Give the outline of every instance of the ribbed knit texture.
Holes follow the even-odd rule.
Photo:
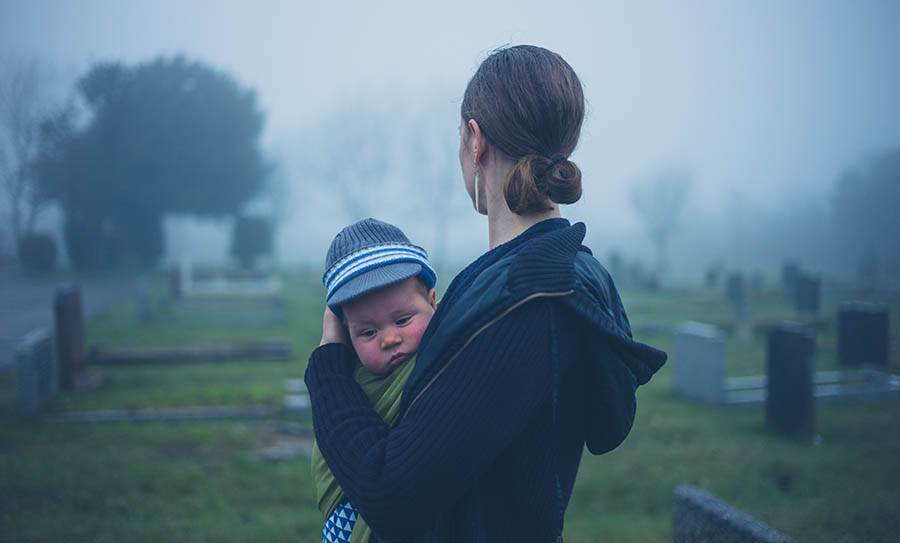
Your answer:
[[[585,442],[586,424],[595,432],[610,428],[608,442],[622,442],[633,417],[634,381],[627,369],[613,358],[601,368],[581,364],[587,343],[593,341],[576,315],[547,299],[536,299],[516,309],[471,342],[393,429],[373,411],[365,395],[353,380],[354,352],[344,344],[328,344],[312,352],[306,374],[318,444],[334,475],[374,531],[373,541],[453,542],[553,542],[562,531],[562,512],[569,500]],[[540,223],[514,240],[483,255],[452,282],[431,323],[439,326],[443,307],[451,306],[482,269],[534,238],[568,226],[568,222],[560,219]],[[585,405],[595,406],[585,374],[604,371],[601,381],[627,388],[607,397],[605,411],[586,413]],[[520,289],[532,281],[553,283],[556,278],[538,265],[533,278],[526,273],[516,278]],[[561,375],[555,374],[550,362],[553,352],[566,363]],[[522,252],[516,257],[548,261],[552,257]],[[559,381],[554,425],[553,383]],[[607,416],[628,420],[606,421]]]
[[[327,290],[326,303],[336,314],[341,315],[341,304],[370,292],[418,275],[428,289],[436,286],[436,274],[429,263],[426,250],[411,243],[405,234],[396,226],[371,218],[366,218],[344,228],[335,236],[327,252],[323,282]]]
[[[357,250],[376,245],[396,243],[402,243],[411,244],[406,235],[396,226],[372,218],[368,218],[356,222],[342,229],[335,237],[330,246],[326,256],[326,263],[325,267],[326,273],[339,260]]]

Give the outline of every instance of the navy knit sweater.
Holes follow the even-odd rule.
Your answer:
[[[306,372],[317,442],[337,481],[374,531],[373,542],[555,542],[562,532],[564,516],[588,433],[613,447],[623,440],[633,421],[635,377],[612,353],[599,370],[587,357],[588,345],[598,341],[582,318],[556,300],[538,298],[519,306],[471,342],[393,429],[377,415],[351,374],[357,358],[351,347],[343,344],[327,344],[312,352]],[[448,289],[421,343],[426,349],[430,333],[483,269],[537,238],[570,226],[563,218],[539,222],[517,238],[484,254],[456,277]],[[517,281],[553,281],[554,275],[541,268],[555,257],[537,252],[527,267],[537,273],[517,276]],[[560,376],[548,361],[553,357],[566,362]]]

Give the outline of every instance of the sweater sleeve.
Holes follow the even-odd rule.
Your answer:
[[[405,539],[429,529],[437,513],[443,512],[466,493],[525,426],[542,405],[548,405],[551,382],[550,354],[550,301],[535,300],[518,308],[482,333],[461,352],[393,429],[378,416],[351,375],[355,353],[345,344],[328,344],[312,352],[306,373],[318,446],[344,491],[376,533],[387,539]]]

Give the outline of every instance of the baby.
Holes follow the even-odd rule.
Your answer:
[[[404,385],[412,370],[420,341],[436,309],[436,276],[423,249],[412,244],[398,227],[369,218],[350,225],[339,232],[331,244],[326,259],[326,272],[323,278],[327,291],[326,304],[346,325],[351,343],[361,363],[354,371],[354,377],[368,397],[376,411],[390,425],[396,418]],[[322,542],[347,541],[366,543],[369,539],[370,531],[336,482],[318,448],[313,446],[312,467],[319,508],[326,517]]]

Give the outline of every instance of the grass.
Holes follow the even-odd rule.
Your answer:
[[[683,401],[671,389],[671,362],[639,393],[638,419],[628,440],[614,452],[596,458],[586,453],[566,519],[565,541],[669,542],[672,492],[678,484],[698,484],[800,541],[872,542],[893,540],[900,529],[900,403],[819,406],[817,412],[818,444],[776,438],[763,430],[762,406],[718,409]],[[13,376],[0,374],[0,541],[183,542],[316,541],[321,527],[306,459],[266,462],[252,453],[276,438],[266,424],[242,422],[80,425],[57,422],[50,416],[24,423],[15,419]],[[278,403],[284,396],[284,379],[302,376],[306,353],[319,341],[322,292],[315,277],[295,276],[287,279],[288,323],[263,328],[172,326],[163,317],[140,323],[129,300],[89,323],[88,342],[177,344],[191,341],[276,336],[289,337],[297,356],[293,362],[240,362],[99,369],[107,382],[98,392],[64,395],[53,413],[87,409],[200,405]],[[653,293],[624,292],[623,296],[634,325],[657,324],[659,333],[638,338],[668,350],[672,342],[666,329],[685,319],[726,323],[732,314],[717,294],[694,289]],[[729,375],[764,373],[764,345],[761,337],[746,343],[728,339]],[[751,308],[754,319],[789,318],[791,311],[781,295],[766,292]],[[818,369],[835,367],[833,322],[819,333]],[[824,315],[833,315],[841,296],[826,296]],[[151,304],[162,317],[161,290],[155,290]],[[900,360],[894,352],[893,370],[900,368]],[[892,322],[897,323],[898,307],[893,307]]]

